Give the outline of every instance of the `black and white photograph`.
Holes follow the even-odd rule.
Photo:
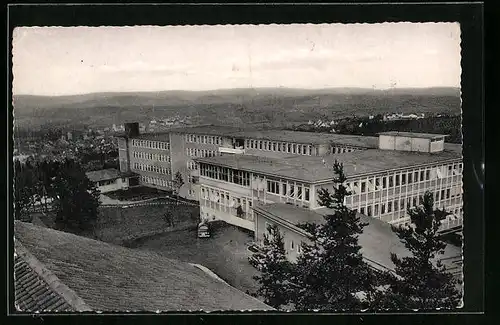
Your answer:
[[[418,311],[459,310],[464,306],[464,249],[463,169],[461,75],[461,25],[456,22],[371,23],[137,26],[16,27],[12,34],[13,175],[14,301],[16,310],[24,313],[281,311],[302,312]]]

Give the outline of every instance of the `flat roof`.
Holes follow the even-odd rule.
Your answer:
[[[127,248],[56,230],[16,221],[14,227],[14,236],[31,254],[90,307],[90,309],[98,311],[193,311],[239,310],[274,310],[269,306],[212,276],[191,264],[170,259],[153,252]]]
[[[160,132],[142,133],[131,138],[138,139],[143,139],[161,141],[169,141],[169,133],[193,134],[221,136],[229,137],[275,141],[284,142],[292,142],[304,144],[322,144],[335,143],[340,145],[361,147],[368,148],[374,148],[378,146],[378,137],[368,136],[346,135],[327,133],[323,133],[296,131],[272,129],[259,129],[254,126],[250,127],[241,127],[214,125],[202,125],[198,126],[179,127]],[[119,137],[124,137],[124,133],[120,133]]]
[[[317,182],[332,179],[333,175],[332,167],[335,160],[344,164],[344,172],[348,178],[360,175],[369,174],[402,168],[407,168],[418,165],[426,165],[461,158],[461,154],[453,150],[447,150],[437,153],[427,153],[372,149],[353,151],[353,152],[323,156],[298,156],[278,158],[261,157],[252,155],[226,155],[194,159],[198,162],[217,165],[241,170],[310,182]]]
[[[378,133],[379,135],[396,136],[418,138],[434,139],[447,137],[449,135],[437,134],[425,133],[409,132],[390,131]]]
[[[230,136],[254,139],[287,142],[292,142],[304,144],[323,144],[334,143],[349,146],[356,146],[368,148],[374,148],[378,146],[378,137],[368,136],[346,135],[329,133],[307,132],[300,131],[280,130],[244,130],[246,131],[234,132]]]
[[[392,230],[390,224],[374,218],[358,213],[357,215],[363,223],[368,224],[358,238],[362,254],[365,260],[375,267],[382,266],[387,269],[394,271],[395,267],[390,257],[391,252],[396,254],[400,257],[408,256],[412,255]],[[258,205],[253,208],[257,211],[262,211],[284,221],[292,224],[296,226],[299,223],[325,223],[324,215],[330,214],[334,211],[326,208],[323,208],[312,211],[304,208],[282,203],[271,203],[273,204]],[[452,265],[452,260],[445,260],[449,257],[456,257],[461,255],[461,249],[453,245],[447,245],[444,254],[440,259],[444,259],[443,264],[450,263],[450,268]]]

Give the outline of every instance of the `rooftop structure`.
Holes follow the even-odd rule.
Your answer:
[[[381,132],[377,134],[380,135],[394,136],[407,137],[416,138],[435,139],[441,139],[446,137],[449,135],[435,134],[426,133],[410,132],[390,131],[386,131],[388,132]]]
[[[408,132],[399,132],[393,131],[391,132],[384,132],[379,134],[379,149],[386,150],[408,151],[419,152],[438,153],[444,150],[444,139],[448,135]]]
[[[353,177],[365,174],[369,174],[413,166],[425,165],[457,159],[462,156],[453,147],[453,150],[447,150],[437,155],[427,153],[396,151],[387,151],[372,149],[357,151],[336,155],[330,155],[322,157],[318,156],[299,156],[279,158],[265,158],[257,156],[245,155],[229,155],[206,158],[199,158],[195,160],[201,163],[212,164],[240,170],[255,172],[262,174],[272,175],[309,182],[318,182],[332,179],[332,167],[335,160],[344,164],[344,172],[349,177]]]
[[[15,271],[16,284],[15,291],[17,307],[24,312],[40,306],[44,309],[46,299],[53,300],[53,304],[59,304],[61,310],[130,311],[170,311],[259,310],[272,310],[272,308],[234,288],[193,265],[169,259],[151,252],[125,248],[71,234],[16,221],[15,226],[15,239],[18,244],[16,251],[21,247],[34,258],[29,258],[27,254],[17,254],[25,261],[17,260],[18,266]],[[31,280],[31,286],[23,285],[27,272]],[[47,288],[58,288],[59,292],[50,292]]]

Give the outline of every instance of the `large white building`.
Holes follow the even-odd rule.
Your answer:
[[[257,203],[287,203],[313,210],[321,208],[318,203],[318,190],[326,188],[333,192],[333,166],[335,159],[343,164],[347,179],[346,186],[353,193],[346,197],[346,205],[362,214],[396,225],[408,223],[407,208],[418,205],[420,197],[427,191],[434,192],[435,207],[444,208],[452,214],[442,223],[442,229],[460,228],[462,224],[462,169],[461,146],[445,144],[443,135],[437,135],[389,132],[380,135],[378,148],[321,156],[293,156],[278,158],[272,158],[249,155],[232,155],[196,159],[200,167],[200,193],[201,217],[208,219],[220,219],[254,231],[255,225],[252,207]]]
[[[274,130],[259,130],[213,125],[179,128],[166,132],[140,134],[137,123],[130,123],[125,126],[125,135],[119,138],[120,171],[137,173],[140,184],[166,190],[172,189],[172,179],[177,172],[181,173],[184,183],[179,192],[180,196],[200,202],[200,217],[204,219],[219,219],[255,231],[254,215],[252,208],[256,203],[289,203],[312,210],[318,209],[317,193],[320,188],[333,189],[333,164],[335,160],[343,163],[348,187],[353,193],[346,198],[346,204],[360,213],[393,224],[404,224],[409,222],[406,209],[419,204],[419,197],[427,190],[434,192],[437,207],[444,208],[452,213],[442,224],[443,229],[460,229],[462,224],[462,164],[461,145],[445,143],[445,135],[397,132],[386,132],[374,137]]]

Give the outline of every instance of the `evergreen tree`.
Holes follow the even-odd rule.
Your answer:
[[[33,180],[34,178],[33,169],[29,161],[22,163],[17,159],[14,163],[14,218],[17,220],[27,221],[31,221],[30,212],[30,208],[34,205],[33,196],[34,193],[33,188]]]
[[[184,181],[181,173],[179,172],[181,171],[177,171],[174,177],[173,184],[175,194],[178,195],[181,187],[184,185]]]
[[[61,163],[53,180],[52,186],[55,198],[54,205],[56,213],[56,226],[60,229],[72,232],[80,232],[90,230],[94,222],[97,218],[99,202],[99,192],[95,185],[86,176],[84,171],[79,164],[72,160],[68,159]]]
[[[293,297],[293,302],[297,310],[358,310],[364,306],[361,299],[357,293],[362,292],[369,294],[373,291],[373,274],[363,260],[358,241],[358,235],[362,233],[365,224],[361,222],[355,211],[348,209],[344,204],[344,197],[350,194],[344,184],[346,180],[342,164],[335,162],[333,168],[336,175],[334,179],[335,187],[333,194],[326,189],[319,190],[319,204],[332,210],[331,214],[325,215],[323,224],[304,224],[298,225],[310,234],[310,243],[302,243],[302,254],[298,256],[297,264],[293,271],[292,282],[296,285]]]
[[[434,201],[432,192],[426,192],[422,198],[422,205],[412,208],[407,211],[413,225],[409,227],[393,227],[393,230],[411,253],[409,257],[400,257],[391,253],[391,259],[396,266],[395,271],[396,275],[388,275],[389,283],[385,291],[378,294],[374,307],[388,309],[407,309],[434,310],[438,308],[457,308],[461,299],[461,295],[457,288],[458,280],[448,273],[444,265],[440,262],[439,257],[444,251],[446,244],[438,235],[439,225],[448,213],[438,209],[434,210]]]
[[[264,244],[262,250],[264,257],[260,276],[254,276],[260,285],[257,294],[265,298],[265,303],[275,308],[278,308],[289,303],[291,299],[290,296],[290,288],[289,277],[292,265],[287,259],[285,254],[284,241],[283,236],[276,225],[270,225],[267,229],[268,233],[264,235]]]

